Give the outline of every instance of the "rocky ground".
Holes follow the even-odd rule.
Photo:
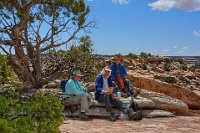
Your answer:
[[[180,100],[187,104],[190,108],[194,108],[199,109],[200,83],[200,70],[195,68],[194,70],[192,66],[188,66],[179,62],[170,62],[164,58],[160,57],[161,58],[152,58],[144,60],[135,60],[125,59],[124,63],[127,68],[129,74],[129,78],[136,87],[164,94]],[[74,120],[70,119],[64,121],[64,122],[60,127],[61,133],[102,133],[107,132],[111,133],[132,132],[141,132],[156,133],[154,132],[162,133],[160,132],[169,133],[181,133],[185,132],[190,133],[200,133],[200,114],[199,110],[195,111],[189,111],[183,116],[167,117],[157,118],[153,118],[149,119],[144,117],[142,121],[127,121],[119,120],[115,122],[112,122],[107,119],[95,119],[86,122],[78,120]],[[159,105],[155,99],[150,97],[151,100],[153,100],[157,107],[156,108],[162,109],[166,109],[168,104],[165,102],[162,104],[159,102]],[[146,97],[146,95],[140,95],[143,97],[148,98],[153,94]],[[170,105],[169,109],[174,108],[175,103],[173,106]],[[188,115],[196,115],[194,116],[186,116]],[[161,98],[159,101],[163,101]],[[172,101],[168,103],[174,103]],[[178,111],[175,109],[176,112],[180,112]]]
[[[199,133],[200,131],[200,116],[192,117],[193,116],[188,117],[184,116],[175,116],[177,117],[163,118],[157,118],[149,119],[145,118],[140,121],[125,121],[119,120],[115,122],[112,122],[106,119],[94,119],[90,121],[84,122],[86,121],[67,119],[69,120],[65,120],[63,124],[59,127],[61,132],[62,133],[106,133],[104,132],[113,133],[119,133],[124,132],[131,133],[129,132],[135,133],[139,132],[148,133],[187,133]]]

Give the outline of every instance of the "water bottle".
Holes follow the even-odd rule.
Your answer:
[[[119,90],[117,93],[117,99],[119,100],[121,97],[121,92]]]

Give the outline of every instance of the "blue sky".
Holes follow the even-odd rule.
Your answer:
[[[95,53],[106,54],[118,54],[116,53],[126,54],[131,53],[138,54],[142,52],[152,53],[154,55],[180,55],[200,56],[200,0],[85,0],[86,5],[90,6],[91,12],[88,17],[97,19],[97,26],[92,31],[90,35],[94,44],[93,48],[95,51]]]

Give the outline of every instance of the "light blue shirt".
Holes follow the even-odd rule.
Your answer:
[[[81,82],[76,81],[72,79],[69,79],[65,87],[65,93],[67,97],[70,97],[75,95],[79,95],[83,94],[84,95],[88,95],[83,89],[83,88],[80,83]]]

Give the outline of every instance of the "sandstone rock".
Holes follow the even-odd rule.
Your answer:
[[[140,94],[140,96],[151,99],[155,104],[155,109],[165,110],[169,111],[174,112],[177,114],[186,114],[187,110],[188,110],[188,106],[184,103],[182,101],[178,100],[166,95],[154,92],[153,92],[146,90],[142,90]]]
[[[160,81],[165,82],[172,84],[177,83],[176,77],[172,76],[167,76],[155,75],[154,77],[155,79],[159,79]]]
[[[59,88],[59,83],[51,82],[49,83],[44,87],[47,88]]]
[[[135,87],[141,88],[143,89],[147,89],[155,92],[162,93],[164,94],[180,100],[187,104],[190,108],[193,108],[200,109],[200,96],[199,96],[195,93],[190,90],[179,86],[166,83],[157,81],[152,79],[141,77],[134,77],[134,75],[130,75],[129,73],[129,79]]]
[[[146,118],[164,117],[173,117],[176,116],[172,113],[167,111],[161,110],[141,110],[142,116]],[[87,116],[94,117],[104,117],[109,118],[110,114],[105,108],[97,107],[91,107],[89,111],[85,114],[87,114]],[[64,111],[65,115],[65,117],[78,117],[78,116],[80,113],[80,109],[78,109],[74,112],[73,113],[69,110],[71,109],[68,109]],[[114,112],[117,114],[115,115],[120,115],[121,111],[117,109],[114,109]]]
[[[138,98],[133,100],[138,104],[138,106],[142,109],[155,109],[155,103],[150,99],[142,97]]]
[[[148,118],[163,117],[173,117],[176,116],[172,113],[167,111],[161,110],[142,110],[142,113],[143,117]]]
[[[135,66],[128,66],[127,69],[132,70],[136,69],[135,68]]]
[[[147,98],[137,96],[139,97],[135,98],[134,99],[134,100],[138,105],[141,109],[155,109],[155,104],[152,100]],[[129,104],[131,101],[131,97],[127,97],[129,98],[121,98],[120,100],[124,103],[125,103]]]

